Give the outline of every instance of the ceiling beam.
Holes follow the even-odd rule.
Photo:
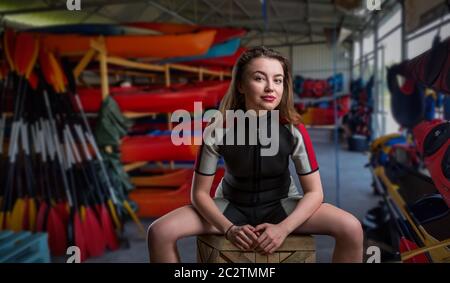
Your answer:
[[[224,6],[225,2],[226,4],[228,0],[225,0],[220,3],[217,7],[213,5],[208,1],[202,0],[211,10],[202,17],[199,22],[200,23],[204,22],[205,20],[215,13],[216,13],[222,17],[222,19],[225,19],[225,17],[220,8]],[[186,2],[188,2],[187,0]]]
[[[154,1],[149,1],[147,0],[148,4],[162,11],[183,22],[190,24],[195,24],[193,21],[183,16],[182,16],[176,12],[164,6],[159,4]]]
[[[64,4],[56,4],[52,6],[46,6],[30,8],[22,8],[4,11],[0,11],[1,16],[22,14],[37,13],[57,11],[67,11],[67,6],[64,2]],[[110,0],[106,1],[99,1],[82,3],[82,9],[86,8],[90,8],[109,5],[132,4],[140,3],[144,2],[148,2],[150,0]]]

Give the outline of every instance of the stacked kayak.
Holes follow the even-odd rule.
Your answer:
[[[169,135],[163,135],[161,136],[139,136],[125,137],[122,141],[120,151],[121,149],[121,160],[123,163],[127,163],[147,161],[160,161],[164,160],[187,161],[194,161],[198,151],[199,145],[192,144],[190,145],[180,145],[178,146],[174,145]],[[194,137],[197,139],[201,139],[200,135],[199,137]]]
[[[116,89],[110,93],[120,107],[121,111],[148,112],[172,112],[179,109],[183,109],[192,112],[194,109],[194,102],[202,102],[204,109],[208,107],[216,107],[225,94],[229,86],[229,80],[212,84],[188,86],[183,87],[167,88],[147,91],[136,89],[125,89],[122,93]],[[80,99],[85,111],[90,112],[97,112],[100,108],[102,101],[101,91],[98,87],[89,89],[85,88],[79,90]]]
[[[137,214],[141,217],[159,217],[177,208],[190,204],[190,196],[192,183],[192,179],[188,178],[182,185],[175,189],[170,189],[163,187],[159,187],[138,188],[132,191],[129,196],[131,200],[137,203],[139,209]],[[224,174],[224,169],[221,168],[217,170],[211,189],[210,195],[213,196],[218,185]]]
[[[165,58],[185,56],[192,56],[205,54],[211,46],[215,37],[216,31],[212,30],[208,30],[195,33],[167,35],[128,35],[106,36],[104,38],[105,46],[109,56],[118,56],[132,58],[150,57],[155,58]],[[94,36],[68,34],[46,34],[41,36],[41,41],[44,49],[64,55],[82,55],[91,48],[91,41],[98,38]]]

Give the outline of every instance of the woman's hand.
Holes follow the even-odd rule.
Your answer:
[[[264,255],[271,254],[277,250],[282,244],[289,233],[284,227],[278,224],[263,223],[255,227],[255,233],[259,235],[257,240],[252,248]]]
[[[247,225],[238,226],[234,226],[228,231],[227,236],[226,234],[228,240],[230,241],[240,249],[244,251],[246,251],[250,250],[258,238],[257,234],[253,231],[255,231],[255,227],[252,226],[247,224]]]

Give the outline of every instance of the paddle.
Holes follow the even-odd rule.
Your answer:
[[[13,65],[20,76],[18,91],[18,95],[15,102],[15,108],[13,118],[12,131],[18,136],[20,130],[20,126],[22,122],[22,115],[27,88],[28,84],[27,81],[29,78],[37,58],[37,54],[39,47],[37,40],[31,34],[19,34],[16,38]],[[19,197],[14,205],[12,212],[6,212],[7,226],[11,229],[17,231],[21,229],[22,225],[23,215],[25,203],[21,196],[21,192],[19,191]],[[15,161],[10,168],[7,181],[7,190],[9,187],[9,198],[8,200],[10,203],[6,205],[11,209],[12,198],[13,194],[13,180],[16,168]],[[12,144],[11,152],[16,152],[18,146],[17,141]],[[22,81],[25,80],[23,91],[21,89]]]
[[[82,187],[79,187],[82,201],[82,205],[85,210],[85,216],[82,223],[85,233],[87,240],[87,248],[89,256],[99,256],[103,254],[106,244],[100,224],[97,219],[92,208],[88,205],[86,197],[86,193],[83,194]],[[72,152],[75,158],[75,162],[79,164],[78,170],[82,172],[81,177],[77,178],[79,181],[84,180],[83,184],[86,188],[91,186],[83,167],[80,155],[78,149],[76,145],[69,127],[66,125],[64,132],[68,142],[70,143]]]
[[[118,220],[118,219],[115,215],[115,208],[113,211],[113,204],[118,206],[118,202],[108,174],[104,164],[104,161],[96,144],[95,139],[81,103],[79,96],[76,91],[76,87],[75,80],[73,76],[73,72],[69,71],[66,65],[66,74],[62,73],[62,69],[58,68],[61,72],[61,76],[68,78],[69,87],[74,98],[77,106],[81,114],[82,120],[87,132],[86,134],[87,138],[94,149],[96,157],[99,162],[102,174],[104,177],[109,194],[112,200],[108,200],[108,205],[110,209],[112,216],[117,228],[121,229],[121,225]],[[126,199],[124,198],[123,202],[123,206],[136,224],[143,235],[146,235],[146,232],[142,224]]]
[[[80,248],[81,258],[82,261],[88,257],[87,240],[85,237],[85,233],[82,222],[82,213],[79,208],[77,199],[78,199],[75,189],[76,186],[74,176],[71,167],[74,162],[74,158],[71,151],[67,136],[65,134],[64,139],[64,143],[66,155],[66,171],[69,177],[70,189],[73,201],[73,208],[71,211],[71,215],[73,215],[73,223],[74,231],[73,229],[74,237],[74,244]]]
[[[48,180],[47,193],[47,203],[46,226],[46,230],[49,236],[49,247],[53,255],[63,255],[66,253],[67,243],[67,232],[62,219],[55,208],[51,200],[52,198],[50,185],[50,181],[48,177],[48,172],[49,170],[47,166],[46,179]],[[44,123],[44,131],[46,138],[42,141],[43,145],[47,147],[47,153],[52,160],[56,149],[51,137],[52,137],[48,121],[45,121],[48,123]]]
[[[118,232],[122,231],[122,224],[118,214],[118,208],[119,204],[110,181],[109,176],[107,172],[101,155],[94,139],[88,141],[95,150],[95,154],[99,163],[102,174],[106,183],[106,187],[103,193],[108,196],[107,202],[110,214],[114,222],[116,228]],[[76,86],[72,71],[68,70],[68,66],[66,64],[65,68],[66,74],[63,73],[61,68],[59,64],[55,64],[55,69],[58,73],[60,78],[62,77],[63,81],[67,81],[68,77],[68,84],[81,114],[82,121],[89,135],[93,136],[92,131],[81,103],[79,96],[76,91]],[[100,188],[104,188],[102,183],[100,182],[101,185]],[[64,85],[63,83],[63,88],[65,88]]]
[[[97,192],[100,199],[100,203],[97,207],[97,212],[99,216],[105,239],[107,247],[111,250],[115,250],[119,248],[118,240],[112,222],[111,217],[105,204],[105,196],[101,193],[101,188],[96,176],[96,171],[93,163],[92,162],[92,157],[87,147],[87,144],[83,134],[81,126],[77,125],[75,128],[78,137],[82,144],[83,149],[86,161],[90,167],[91,171],[91,175],[90,176],[98,188]]]

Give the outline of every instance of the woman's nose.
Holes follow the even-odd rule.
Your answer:
[[[272,92],[273,90],[273,86],[271,82],[267,82],[265,89],[265,92]]]

